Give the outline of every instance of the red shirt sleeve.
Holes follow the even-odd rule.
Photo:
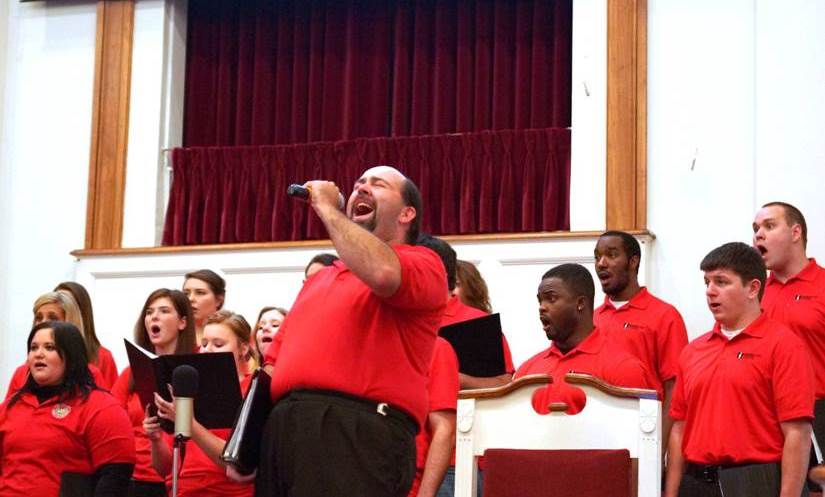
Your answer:
[[[430,412],[442,410],[456,410],[458,390],[459,392],[458,361],[455,352],[447,341],[439,337],[437,338],[429,373],[428,380],[429,408]]]
[[[122,373],[116,380],[112,386],[111,391],[112,396],[117,400],[120,405],[126,408],[129,396],[129,384],[131,377],[130,367],[127,366]]]
[[[101,346],[98,350],[98,358],[96,364],[101,373],[102,384],[98,385],[109,390],[118,378],[117,368],[112,355],[109,350]]]
[[[423,247],[402,246],[393,247],[401,265],[401,284],[393,295],[384,300],[388,304],[401,309],[418,310],[435,310],[443,307],[447,300],[447,288],[446,275],[443,263],[436,253],[431,250]]]
[[[677,373],[673,390],[669,412],[670,416],[673,420],[681,421],[685,420],[687,411],[686,401],[684,393],[684,383],[682,367],[682,362],[681,359],[677,369]]]
[[[680,314],[674,308],[670,308],[662,320],[662,328],[656,333],[657,361],[657,369],[659,370],[654,372],[663,383],[675,378],[678,365],[679,357],[683,348],[687,345],[688,341],[686,328],[683,320]]]
[[[6,395],[4,400],[8,400],[12,395],[24,385],[27,379],[28,375],[28,368],[25,364],[20,366],[15,370],[11,379],[7,390]]]
[[[781,422],[802,418],[813,419],[813,409],[815,397],[814,375],[809,355],[802,342],[792,332],[788,331],[788,340],[782,342],[775,348],[773,353],[774,367],[772,378],[772,387],[777,418]]]
[[[86,402],[95,404],[87,407],[93,410],[84,431],[84,437],[92,459],[91,463],[93,468],[96,469],[103,465],[113,463],[135,463],[135,444],[132,427],[125,410],[118,405],[113,399],[106,399],[110,394],[98,391],[92,393]]]

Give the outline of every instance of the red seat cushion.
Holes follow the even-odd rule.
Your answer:
[[[485,464],[483,490],[483,497],[630,497],[631,463],[628,450],[532,450],[490,449],[485,452]]]

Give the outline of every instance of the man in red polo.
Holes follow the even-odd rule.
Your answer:
[[[801,212],[794,206],[781,202],[772,202],[764,205],[757,213],[753,225],[753,245],[760,253],[769,273],[761,305],[767,316],[783,323],[796,333],[807,347],[814,366],[816,403],[815,410],[814,431],[820,449],[825,443],[825,269],[806,256],[807,225]]]
[[[607,231],[600,236],[594,251],[596,272],[605,295],[604,303],[594,311],[594,322],[610,339],[641,360],[654,376],[657,390],[663,391],[663,440],[667,440],[672,422],[668,414],[679,355],[688,342],[686,328],[682,317],[676,308],[651,294],[646,287],[640,286],[638,279],[641,255],[640,245],[632,235],[621,231]]]
[[[734,241],[711,251],[699,265],[704,274],[707,303],[716,322],[713,330],[692,341],[681,353],[670,414],[675,421],[670,436],[665,497],[779,496],[784,497],[800,497],[807,472],[813,407],[813,375],[808,355],[801,340],[784,325],[767,317],[760,309],[760,299],[766,277],[765,266],[758,252],[745,244]]]
[[[418,236],[422,210],[420,193],[413,183],[392,167],[380,166],[369,169],[357,180],[344,213],[339,210],[339,190],[333,182],[308,181],[311,206],[323,222],[340,259],[307,279],[280,330],[281,346],[268,349],[264,362],[272,372],[271,393],[275,405],[266,425],[256,483],[256,496],[319,496],[342,495],[406,497],[415,473],[415,436],[428,414],[427,380],[438,327],[446,301],[446,278],[442,261],[429,249],[413,245]]]
[[[561,264],[544,273],[538,289],[539,315],[545,334],[553,345],[529,359],[517,369],[514,378],[539,373],[552,375],[554,382],[547,389],[539,390],[540,394],[534,396],[533,403],[539,412],[547,412],[550,401],[568,402],[570,414],[580,411],[583,405],[583,393],[580,389],[568,386],[562,381],[567,372],[575,372],[591,374],[613,385],[625,387],[654,389],[655,381],[641,361],[624,350],[610,347],[602,330],[593,324],[593,309],[595,289],[592,277],[587,269],[577,264]]]

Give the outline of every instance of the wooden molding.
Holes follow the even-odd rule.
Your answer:
[[[499,387],[478,389],[464,390],[459,391],[458,399],[486,399],[502,397],[514,391],[527,386],[534,385],[543,385],[552,383],[553,380],[551,376],[544,374],[533,374],[521,377],[505,385]]]
[[[109,256],[154,255],[177,253],[191,253],[225,251],[256,250],[318,248],[324,249],[333,247],[330,239],[318,240],[221,244],[174,246],[122,248],[98,249],[84,249],[71,251],[71,255],[80,258],[86,257]],[[529,233],[509,233],[466,235],[448,235],[441,238],[451,243],[491,241],[509,241],[513,242],[537,240],[554,240],[589,239],[599,237],[601,231],[584,231],[582,232],[551,232]],[[632,236],[655,238],[653,233],[646,231],[628,231]]]
[[[130,92],[135,0],[98,0],[91,147],[87,203],[87,215],[85,245],[86,249],[105,249],[120,248],[122,239]]]
[[[572,372],[565,375],[565,381],[570,384],[589,385],[607,394],[619,397],[626,397],[637,398],[654,399],[658,398],[657,392],[653,390],[623,387],[612,385],[597,377],[586,373],[578,373]]]
[[[606,229],[646,229],[647,185],[646,173],[647,79],[647,0],[608,0],[607,101]]]

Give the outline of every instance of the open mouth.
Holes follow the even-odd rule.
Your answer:
[[[264,343],[271,343],[273,340],[274,339],[270,336],[265,336],[261,338],[261,342]]]
[[[709,307],[712,312],[715,312],[721,309],[721,304],[719,303],[712,302],[708,304]]]
[[[764,245],[758,244],[757,243],[756,248],[760,253],[761,255],[765,255],[767,253],[767,249]]]
[[[150,332],[153,336],[157,336],[160,334],[161,330],[160,326],[156,324],[155,324],[150,327]]]
[[[40,361],[33,363],[33,368],[38,370],[46,368],[48,366],[43,362],[38,362]]]
[[[601,271],[597,273],[598,277],[601,282],[604,282],[610,279],[611,275],[609,272],[605,271]]]
[[[353,209],[353,214],[356,216],[364,216],[372,214],[375,208],[370,204],[362,201],[357,201]]]

